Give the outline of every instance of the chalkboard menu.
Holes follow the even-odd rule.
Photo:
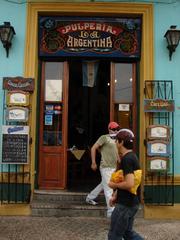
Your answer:
[[[29,139],[29,126],[19,126],[21,125],[16,126],[12,126],[8,125],[10,126],[3,126],[2,131],[2,163],[11,164],[24,164],[28,163],[28,159]]]

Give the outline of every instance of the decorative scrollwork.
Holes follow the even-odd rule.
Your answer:
[[[132,54],[136,52],[137,51],[138,45],[137,38],[134,36],[135,35],[129,32],[124,32],[117,38],[119,39],[116,39],[114,43],[114,47],[119,50],[125,54]]]
[[[61,49],[63,49],[65,45],[65,41],[60,35],[57,31],[49,31],[51,32],[47,32],[47,33],[42,39],[42,49],[47,52],[54,53],[60,50]]]

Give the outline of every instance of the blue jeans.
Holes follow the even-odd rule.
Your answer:
[[[141,240],[145,239],[143,238],[131,228],[133,228],[134,217],[138,210],[138,205],[134,206],[135,207],[130,207],[119,204],[117,204],[112,214],[111,219],[110,229],[108,235],[108,240],[122,240],[120,239],[129,240]]]

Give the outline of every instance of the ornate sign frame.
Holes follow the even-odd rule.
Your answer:
[[[3,89],[6,89],[11,91],[16,90],[26,91],[29,92],[33,92],[35,87],[34,79],[32,78],[26,78],[18,76],[16,77],[3,77]]]
[[[170,127],[166,125],[149,125],[147,128],[147,138],[150,140],[157,140],[159,139],[169,141],[170,139]]]
[[[147,155],[150,156],[160,156],[165,157],[169,156],[170,152],[170,146],[169,142],[160,140],[153,140],[155,141],[151,141],[147,142]]]
[[[167,172],[169,169],[169,158],[165,157],[148,157],[147,160],[147,170],[150,172]]]
[[[29,96],[30,96],[28,92],[20,91],[10,91],[12,92],[8,92],[7,95],[7,106],[28,106],[29,104]]]
[[[20,107],[10,107],[6,109],[6,120],[9,122],[27,122],[29,117],[29,110],[28,108]]]

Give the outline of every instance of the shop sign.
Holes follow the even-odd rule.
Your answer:
[[[15,77],[3,77],[3,89],[9,90],[11,91],[16,90],[20,90],[28,92],[33,92],[34,90],[34,79],[32,78]]]
[[[80,56],[109,57],[134,58],[140,59],[141,39],[141,18],[105,18],[97,17],[93,18],[83,17],[60,17],[53,16],[49,17],[39,17],[39,55],[43,57],[48,56]]]
[[[119,104],[119,111],[130,111],[130,105],[128,104]]]
[[[174,104],[175,106],[174,101],[174,100],[170,99],[172,100],[162,99],[145,99],[144,102],[144,111],[147,112],[174,112],[174,107],[175,109]]]
[[[45,116],[45,125],[48,126],[48,125],[51,126],[53,125],[53,116],[48,114],[46,115]]]
[[[166,125],[162,125],[159,124],[155,125],[149,125],[147,128],[147,138],[151,140],[155,140],[159,139],[169,141],[170,137],[170,127]]]
[[[54,108],[54,106],[52,105],[45,105],[45,110],[48,111],[52,111]]]
[[[148,157],[147,160],[147,170],[151,172],[161,172],[168,171],[169,169],[169,158],[163,157]]]
[[[15,126],[11,126],[6,125],[2,126],[2,159],[1,163],[10,164],[27,164],[29,159],[29,126],[19,126],[21,125]]]
[[[10,91],[12,92],[8,92],[7,95],[7,105],[10,106],[28,106],[29,104],[29,93],[21,91]]]
[[[29,113],[29,112],[28,108],[20,107],[8,107],[6,110],[6,120],[9,122],[26,122],[28,121]]]
[[[150,156],[160,156],[165,157],[169,156],[170,152],[170,147],[169,142],[158,140],[153,140],[155,141],[151,141],[147,142],[147,155]]]

